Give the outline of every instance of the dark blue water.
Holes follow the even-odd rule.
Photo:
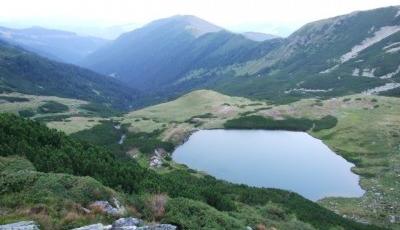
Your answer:
[[[278,188],[296,192],[309,199],[316,200],[330,196],[353,197],[361,196],[364,192],[359,185],[359,177],[350,170],[354,165],[333,152],[321,141],[303,132],[250,130],[202,130],[193,134],[186,143],[176,149],[172,156],[176,162],[186,164],[191,168],[205,172],[217,178],[236,183],[241,183],[257,187]]]

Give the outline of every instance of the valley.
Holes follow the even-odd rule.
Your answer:
[[[122,153],[128,153],[144,167],[149,167],[160,173],[172,172],[186,167],[169,161],[167,156],[172,153],[171,147],[166,147],[168,153],[160,158],[160,163],[150,167],[150,162],[156,148],[163,144],[156,144],[152,147],[143,148],[129,140],[137,135],[141,136],[144,132],[165,143],[171,143],[176,146],[182,143],[193,132],[200,129],[208,129],[225,128],[228,120],[257,116],[268,117],[278,120],[284,120],[290,118],[299,118],[315,120],[330,115],[337,118],[337,124],[330,128],[317,131],[307,130],[309,134],[321,140],[337,153],[356,165],[351,170],[360,176],[360,185],[367,192],[360,198],[326,198],[319,201],[320,204],[348,218],[363,222],[384,225],[396,226],[390,222],[399,215],[399,196],[398,169],[399,159],[396,154],[399,150],[398,132],[400,123],[400,100],[396,98],[377,96],[353,95],[325,100],[307,99],[284,105],[275,105],[266,101],[255,101],[238,97],[230,97],[213,91],[202,90],[193,92],[173,101],[132,112],[120,117],[110,117],[106,119],[122,125],[124,132],[117,130],[111,125],[104,129],[82,131],[75,134],[78,138],[91,141],[98,144],[103,144],[109,148]],[[70,128],[75,126],[76,119],[64,119],[63,121],[49,122],[47,126],[71,133]],[[79,120],[79,126],[90,128],[93,124],[85,120]],[[123,144],[117,144],[123,132],[128,138]],[[105,136],[97,142],[98,135]],[[94,116],[95,120],[100,120],[104,118]],[[109,135],[116,131],[115,135]]]
[[[113,40],[88,36],[72,32],[35,26],[27,28],[11,28],[0,26],[0,229],[11,230],[23,228],[53,230],[72,229],[76,230],[135,229],[160,230],[213,229],[267,230],[351,230],[400,229],[400,6],[387,6],[380,8],[358,11],[307,23],[286,37],[254,31],[232,31],[193,15],[177,15],[152,21],[136,29],[121,34]]]

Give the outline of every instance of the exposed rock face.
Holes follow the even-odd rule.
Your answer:
[[[158,148],[154,150],[154,154],[150,159],[150,167],[157,168],[161,167],[163,162],[162,160],[167,154],[167,152],[162,148]]]
[[[36,222],[32,221],[23,221],[19,222],[5,225],[0,225],[0,230],[39,230],[39,228]]]
[[[92,209],[95,208],[99,208],[105,213],[116,216],[125,214],[126,210],[120,203],[116,198],[113,198],[114,207],[109,201],[96,201],[90,205],[91,210]]]

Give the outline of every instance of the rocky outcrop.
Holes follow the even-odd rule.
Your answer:
[[[176,226],[168,224],[157,224],[145,225],[143,220],[131,217],[125,218],[120,218],[112,223],[111,225],[104,225],[100,223],[84,226],[77,228],[72,229],[74,230],[177,230]],[[0,225],[0,230],[40,230],[40,229],[37,223],[33,221],[23,221],[5,225]]]
[[[162,148],[158,148],[154,150],[154,154],[153,155],[150,159],[150,167],[157,168],[161,167],[163,162],[163,158],[169,154]]]
[[[112,229],[115,230],[120,230],[133,229],[137,229],[138,226],[142,226],[143,225],[143,221],[142,220],[130,217],[126,218],[121,218],[115,221],[112,225]]]
[[[90,209],[101,209],[102,211],[103,212],[109,214],[109,215],[118,216],[124,215],[126,212],[126,210],[115,197],[111,200],[113,201],[113,205],[108,201],[96,201],[90,205]]]
[[[143,220],[135,218],[129,217],[125,218],[121,218],[117,220],[111,225],[96,224],[85,226],[78,228],[72,230],[176,230],[177,228],[176,226],[168,224],[162,224],[144,225],[143,227]]]
[[[19,222],[5,225],[0,225],[0,230],[39,230],[38,224],[36,222],[32,221],[23,221]]]
[[[96,224],[85,226],[78,228],[72,229],[75,230],[107,230],[111,229],[111,225],[108,225],[106,226],[100,223],[98,224]]]

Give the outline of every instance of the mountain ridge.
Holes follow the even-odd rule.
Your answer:
[[[162,19],[141,28],[125,34],[109,45],[107,49],[97,51],[85,59],[84,66],[104,74],[115,74],[121,80],[132,86],[143,88],[162,97],[173,94],[178,95],[194,89],[209,88],[231,95],[242,96],[280,101],[293,100],[310,96],[330,97],[352,93],[359,93],[397,80],[396,71],[400,63],[396,60],[399,54],[396,46],[398,30],[400,27],[399,6],[356,12],[308,23],[286,38],[276,38],[260,42],[255,42],[239,34],[235,34],[225,30],[205,34],[195,39],[179,24],[173,23],[176,18]],[[374,33],[387,35],[362,49],[358,48],[360,56],[392,37],[393,42],[384,46],[394,45],[391,54],[377,50],[364,58],[364,64],[356,63],[357,57],[340,64],[338,60],[370,37],[374,37]],[[394,76],[390,78],[357,78],[352,74],[356,68],[366,72],[368,68],[377,68],[376,75]],[[390,60],[378,69],[378,57]],[[331,72],[326,71],[339,64],[338,69]],[[387,29],[380,33],[380,28],[389,28],[390,34]],[[338,74],[342,75],[338,80]]]
[[[15,29],[4,27],[0,27],[0,38],[8,42],[22,47],[27,50],[34,52],[42,56],[58,61],[75,64],[90,53],[93,52],[108,42],[108,40],[91,36],[81,36],[73,32],[54,29],[49,29],[37,26],[21,29]]]
[[[125,86],[121,83],[109,77],[103,76],[87,69],[69,64],[66,64],[50,60],[33,53],[0,40],[0,92],[17,92],[38,95],[47,95],[71,98],[80,99],[103,104],[120,109],[127,109],[135,106],[137,102],[135,98],[142,93],[134,89]]]

